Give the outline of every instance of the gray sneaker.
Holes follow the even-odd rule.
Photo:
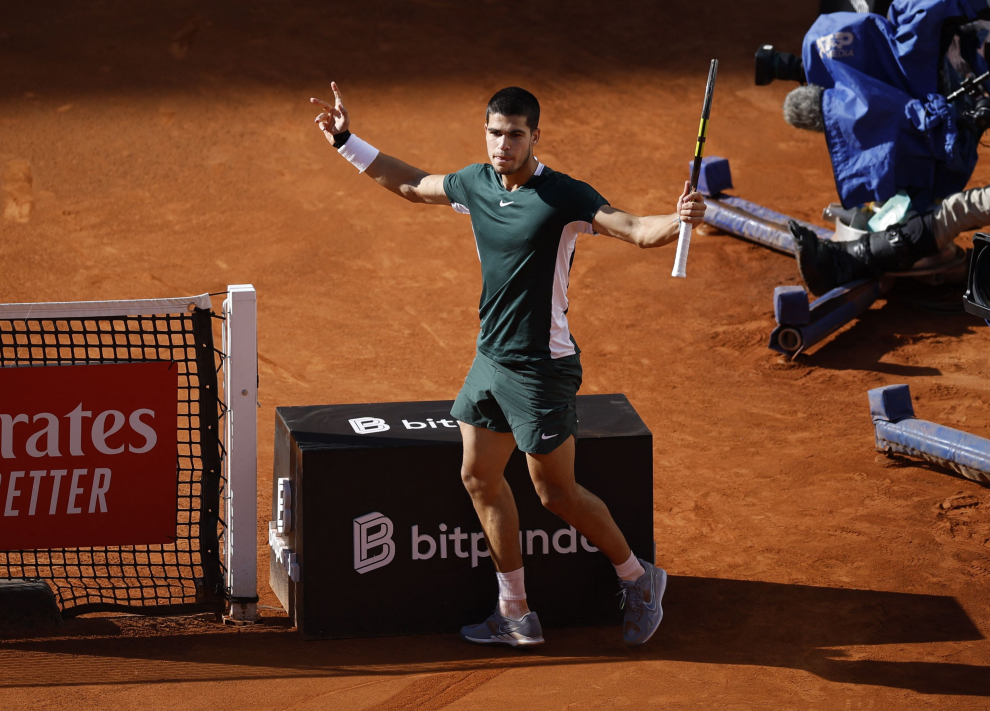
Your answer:
[[[503,644],[513,646],[529,646],[542,644],[544,640],[542,634],[542,629],[537,614],[531,611],[518,621],[503,616],[497,610],[482,623],[463,627],[460,632],[461,638],[469,642],[480,644]]]
[[[629,646],[638,646],[648,641],[657,629],[663,617],[661,602],[666,587],[667,575],[665,571],[643,560],[639,559],[646,572],[635,581],[620,581],[622,599],[620,607],[625,609],[623,632],[623,642]]]

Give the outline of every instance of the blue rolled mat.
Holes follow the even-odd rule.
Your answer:
[[[786,231],[788,222],[793,218],[742,198],[729,195],[720,195],[719,200],[726,205],[742,210],[764,220],[782,225]],[[801,220],[795,220],[800,224],[814,231],[823,239],[832,239],[834,235],[834,230],[823,227]]]
[[[891,285],[892,279],[876,278],[851,283],[835,288],[810,304],[811,322],[802,328],[802,333],[805,339],[805,348],[820,341],[868,309]]]
[[[984,484],[990,484],[990,440],[952,428],[915,418],[908,385],[900,384],[869,390],[869,397],[875,430],[876,450],[896,453],[932,461],[955,471],[965,477]]]
[[[806,292],[800,287],[777,287],[774,292],[775,314],[778,325],[771,334],[768,347],[780,353],[794,357],[819,342],[866,310],[889,289],[893,282],[891,277],[882,276],[878,278],[860,280],[837,287],[814,301],[805,309],[801,308],[801,299],[807,300]]]
[[[705,222],[725,232],[757,243],[769,248],[788,254],[794,255],[793,238],[786,227],[756,216],[748,212],[724,203],[721,198],[706,199],[707,207],[704,218]]]

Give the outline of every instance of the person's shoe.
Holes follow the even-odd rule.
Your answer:
[[[636,646],[645,643],[656,631],[663,617],[661,602],[666,587],[667,575],[665,571],[639,558],[645,572],[641,577],[634,581],[620,581],[622,600],[620,605],[625,611],[623,629],[623,642],[629,646]]]
[[[537,614],[531,611],[520,620],[513,620],[502,615],[497,610],[482,623],[463,627],[460,632],[461,638],[469,642],[480,644],[502,644],[512,646],[532,646],[544,643],[541,626]]]
[[[869,235],[865,235],[857,241],[845,243],[836,243],[826,240],[821,240],[815,232],[792,220],[787,224],[794,239],[795,254],[801,276],[811,293],[820,296],[843,284],[872,275],[877,273],[870,261]]]
[[[906,221],[879,232],[871,232],[851,241],[822,240],[811,230],[792,220],[788,226],[794,238],[795,253],[800,273],[809,289],[815,296],[820,296],[841,285],[864,278],[877,276],[886,272],[906,271],[917,260],[937,254],[939,249],[935,233],[933,212],[923,214],[910,214]]]

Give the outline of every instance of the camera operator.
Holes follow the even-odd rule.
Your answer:
[[[808,82],[789,93],[784,103],[784,118],[792,126],[825,134],[840,200],[846,209],[873,201],[882,202],[903,191],[910,197],[913,210],[908,219],[886,231],[867,234],[853,243],[821,242],[792,225],[801,271],[811,291],[817,295],[849,280],[886,271],[905,270],[918,259],[934,255],[961,231],[990,223],[990,192],[964,190],[976,164],[978,139],[990,123],[990,100],[983,88],[987,66],[981,51],[990,18],[988,0],[895,0],[887,17],[869,13],[836,13],[820,16],[805,36],[801,60],[764,45],[757,53],[756,82],[764,85],[777,78]],[[939,206],[939,199],[952,196]]]
[[[922,214],[912,213],[901,223],[886,230],[868,233],[853,241],[822,240],[814,232],[794,221],[788,224],[794,239],[799,270],[810,292],[817,296],[824,294],[836,287],[854,280],[884,273],[908,270],[918,260],[936,255],[962,232],[980,228],[990,224],[990,187],[982,187],[956,193],[943,200],[937,207]]]

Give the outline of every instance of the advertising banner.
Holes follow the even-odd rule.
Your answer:
[[[0,368],[0,550],[173,543],[176,534],[177,468],[178,367],[171,362],[153,362],[41,367]]]

